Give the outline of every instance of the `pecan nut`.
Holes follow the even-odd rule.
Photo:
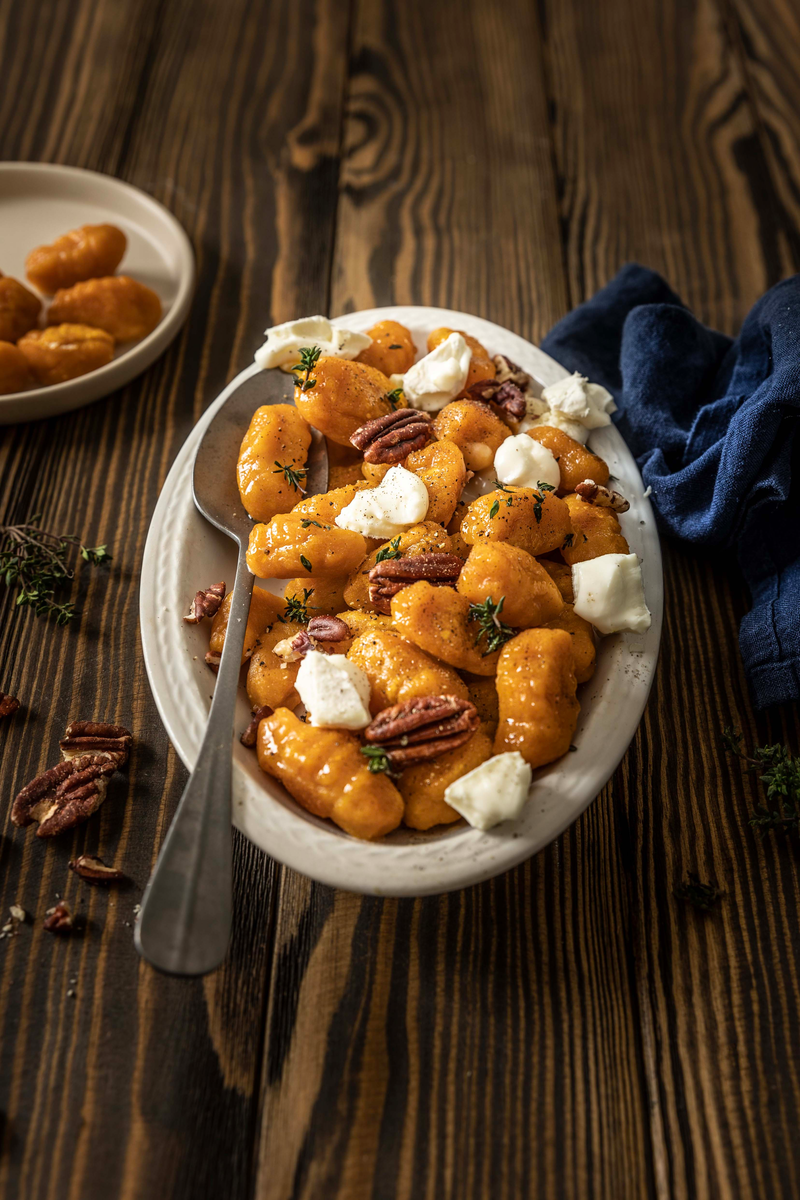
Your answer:
[[[384,749],[392,766],[402,768],[437,757],[464,744],[479,727],[480,721],[475,704],[454,695],[437,695],[414,698],[383,710],[364,731],[366,742]]]
[[[205,664],[216,674],[218,673],[221,660],[221,653],[208,650],[205,655]]]
[[[509,380],[501,381],[496,378],[478,381],[469,388],[470,396],[474,399],[490,405],[501,417],[508,416],[518,421],[523,419],[527,411],[525,396],[517,384]]]
[[[369,572],[369,600],[380,613],[390,614],[390,599],[403,588],[423,579],[435,586],[454,586],[464,565],[462,559],[455,555],[443,552],[432,552],[417,555],[385,560],[376,564]]]
[[[43,927],[46,931],[59,934],[70,934],[74,927],[73,917],[68,904],[64,901],[59,901],[57,905],[47,911]]]
[[[506,356],[502,354],[494,355],[492,360],[496,373],[496,379],[502,383],[508,381],[512,382],[524,393],[532,389],[534,382],[531,376]]]
[[[104,863],[102,859],[97,856],[87,855],[80,855],[77,859],[69,861],[68,867],[82,879],[90,883],[109,884],[123,881],[127,878],[121,871]]]
[[[110,724],[78,721],[69,725],[61,742],[62,761],[28,784],[17,796],[12,804],[11,819],[15,825],[25,826],[38,821],[37,837],[51,837],[71,829],[89,818],[104,801],[110,777],[126,763],[132,739],[128,729]]]
[[[258,728],[261,721],[272,714],[273,710],[269,705],[262,705],[254,711],[250,722],[240,737],[241,744],[248,748],[252,748],[256,746],[257,738]]]
[[[19,709],[20,705],[19,700],[15,697],[0,691],[0,719],[12,715]]]
[[[213,617],[218,611],[226,593],[226,583],[222,581],[196,593],[187,615],[183,618],[186,623],[196,624],[205,618]]]
[[[341,618],[329,615],[313,616],[307,625],[307,633],[312,641],[334,643],[347,639],[350,635],[350,631],[345,623]]]
[[[403,408],[366,423],[355,431],[350,438],[352,445],[363,451],[365,461],[374,464],[395,464],[406,459],[410,453],[427,445],[433,438],[432,417],[427,413],[411,408]]]
[[[79,757],[88,753],[97,754],[114,758],[118,766],[122,766],[127,759],[132,741],[132,737],[129,731],[121,726],[105,723],[77,721],[70,723],[65,732],[65,736],[59,743],[63,758],[67,759]]]
[[[630,504],[619,492],[599,484],[588,478],[575,486],[575,492],[586,502],[601,507],[607,507],[618,513],[623,513],[629,510]]]

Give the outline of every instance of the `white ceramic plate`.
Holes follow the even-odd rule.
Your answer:
[[[662,582],[660,549],[651,506],[642,495],[642,482],[634,461],[615,427],[594,431],[590,444],[607,462],[632,507],[620,520],[633,550],[642,557],[645,592],[654,619],[646,635],[619,634],[601,640],[595,677],[580,690],[581,713],[574,739],[578,751],[535,773],[530,800],[521,818],[483,833],[461,824],[425,834],[401,829],[377,844],[353,840],[331,824],[309,815],[272,779],[258,769],[255,754],[234,741],[234,823],[254,842],[279,861],[322,882],[351,891],[398,896],[434,894],[480,882],[515,866],[548,844],[580,815],[614,772],[638,726],[649,693],[657,657],[662,619]],[[210,419],[237,385],[258,369],[253,365],[236,378],[204,414],[182,448],[168,476],[153,517],[144,554],[141,588],[141,628],[146,667],[156,702],[170,738],[185,764],[192,768],[200,745],[215,679],[204,663],[209,629],[185,624],[182,619],[197,588],[222,579],[232,584],[236,559],[232,542],[209,525],[195,510],[191,495],[191,474],[196,448]],[[503,352],[546,385],[565,376],[565,370],[533,345],[499,326],[463,313],[418,307],[372,309],[335,319],[344,327],[364,331],[381,319],[394,318],[411,329],[418,347],[424,347],[427,333],[438,326],[457,327],[477,337],[492,354]],[[244,687],[240,689],[235,728],[244,729],[250,718]],[[287,376],[287,399],[291,398],[291,376]],[[273,590],[282,592],[283,580]]]
[[[194,283],[194,257],[190,241],[178,221],[160,204],[140,190],[111,177],[82,169],[49,164],[0,162],[0,270],[35,291],[25,277],[24,262],[30,250],[84,224],[112,223],[123,229],[128,239],[127,251],[118,270],[153,288],[162,300],[162,321],[145,339],[117,347],[113,362],[84,376],[56,385],[0,397],[0,425],[49,417],[81,407],[123,386],[150,365],[170,344],[188,314]]]

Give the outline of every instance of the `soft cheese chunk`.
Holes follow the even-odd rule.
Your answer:
[[[474,827],[483,830],[488,830],[500,822],[517,818],[521,813],[528,798],[532,775],[531,767],[517,750],[494,756],[447,787],[444,794],[444,800]]]
[[[651,615],[645,601],[641,569],[637,554],[606,554],[586,561],[574,564],[572,568],[575,613],[587,620],[603,635],[627,629],[643,634],[651,625]]]
[[[429,507],[428,491],[423,481],[416,475],[402,466],[394,466],[388,471],[378,487],[358,492],[334,520],[339,527],[362,533],[365,537],[391,539],[417,523],[424,521]]]
[[[497,450],[494,459],[494,466],[497,478],[503,483],[524,487],[535,488],[541,483],[546,483],[557,489],[560,484],[560,469],[555,457],[545,446],[524,433],[506,438]]]
[[[260,368],[265,369],[279,367],[288,372],[298,364],[300,349],[318,346],[323,356],[353,359],[373,341],[368,335],[337,327],[326,317],[318,315],[282,323],[265,331],[268,340],[255,354],[255,361]]]
[[[610,393],[602,386],[589,382],[587,378],[576,372],[570,376],[544,388],[540,398],[535,398],[528,406],[528,414],[522,428],[526,429],[540,425],[549,425],[560,428],[577,440],[585,444],[589,430],[610,424],[610,414],[617,409]]]
[[[355,730],[365,728],[372,718],[369,709],[370,685],[367,675],[358,666],[341,655],[329,655],[311,649],[306,654],[297,673],[295,686],[309,714],[312,726]]]
[[[437,411],[461,392],[465,385],[469,371],[472,352],[461,333],[453,332],[432,351],[412,366],[402,379],[402,384],[405,402],[415,408],[427,411]]]

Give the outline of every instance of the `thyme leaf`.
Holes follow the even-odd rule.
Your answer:
[[[300,350],[300,361],[292,370],[296,385],[303,393],[311,390],[316,384],[316,379],[311,378],[311,374],[321,355],[321,348],[315,347],[306,347]]]
[[[391,540],[388,547],[384,547],[379,550],[376,557],[376,564],[384,561],[401,557],[401,551],[399,547],[400,539],[399,535]]]
[[[284,613],[278,617],[282,623],[300,623],[307,624],[309,619],[307,609],[308,601],[313,593],[314,589],[303,588],[303,592],[302,599],[297,595],[287,598]]]
[[[311,574],[313,569],[311,563],[305,556],[301,554],[300,557],[300,561],[304,568]]]
[[[391,778],[397,778],[399,773],[393,769],[388,753],[383,747],[375,745],[364,745],[360,747],[361,752],[367,759],[368,770],[373,774],[384,773]]]
[[[404,397],[403,389],[401,386],[392,390],[386,394],[386,398],[390,403],[393,409],[396,410],[399,404]]]
[[[275,466],[272,472],[276,474],[283,474],[287,484],[293,487],[300,492],[304,494],[305,490],[300,484],[300,480],[306,478],[308,473],[307,468],[296,468],[290,464],[281,464],[278,460],[274,460]]]
[[[516,630],[505,624],[499,619],[505,600],[504,596],[495,604],[490,595],[483,604],[470,604],[468,620],[478,622],[480,627],[474,643],[477,647],[482,638],[486,637],[486,647],[483,651],[483,657],[501,648],[508,641],[516,635]]]
[[[751,756],[744,751],[742,734],[726,726],[721,733],[727,751],[742,760],[748,770],[756,775],[766,794],[765,801],[757,805],[748,822],[762,837],[772,831],[800,836],[800,757],[793,757],[785,745],[778,743],[754,748]]]
[[[708,911],[722,894],[715,883],[703,883],[695,873],[689,872],[686,880],[674,889],[674,895],[678,898],[691,904],[696,908],[702,911]]]
[[[69,560],[70,551],[77,549],[81,560],[92,565],[98,565],[111,559],[106,544],[90,547],[82,545],[79,537],[73,534],[54,534],[40,527],[41,514],[34,514],[26,523],[17,525],[0,525],[0,582],[10,589],[16,589],[15,606],[31,608],[37,616],[52,617],[59,627],[71,622],[77,614],[73,602],[56,600],[56,593],[59,588],[73,581],[75,571]]]

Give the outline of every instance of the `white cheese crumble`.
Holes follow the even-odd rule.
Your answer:
[[[310,649],[302,660],[297,676],[295,686],[310,716],[310,724],[316,727],[336,728],[356,730],[364,728],[372,721],[369,709],[370,685],[367,676],[358,666],[342,655],[329,655]]]
[[[590,430],[610,424],[610,414],[617,409],[611,393],[601,386],[590,382],[576,371],[570,376],[544,388],[540,398],[530,397],[527,402],[528,413],[520,429],[524,430],[540,425],[549,425],[562,429],[577,440],[585,444]]]
[[[497,478],[500,482],[517,486],[535,488],[542,482],[556,488],[560,485],[560,472],[558,462],[550,450],[524,433],[506,438],[497,449],[494,458],[494,466]]]
[[[651,485],[648,485],[647,489],[643,492],[642,497],[645,498],[649,498],[653,490]]]
[[[405,402],[412,407],[426,411],[438,411],[464,388],[470,367],[472,352],[461,333],[453,332],[432,351],[412,366],[401,379]],[[393,375],[392,382],[398,378]]]
[[[255,352],[255,362],[262,370],[278,367],[288,372],[298,364],[301,348],[319,347],[322,355],[350,359],[354,358],[371,344],[372,338],[368,335],[337,327],[326,317],[318,315],[286,322],[265,330],[267,342]]]
[[[636,554],[609,554],[572,565],[572,578],[574,597],[574,611],[589,622],[603,635],[625,630],[643,633],[651,626],[651,615],[645,601],[641,567]]]
[[[429,497],[424,483],[420,478],[402,466],[393,466],[386,474],[377,488],[360,491],[335,519],[336,526],[360,532],[364,537],[391,539],[417,523],[424,521],[428,511]]]
[[[474,827],[483,830],[488,830],[500,822],[517,818],[521,813],[527,801],[532,777],[531,767],[518,751],[501,753],[489,759],[447,787],[444,794],[444,800]]]

